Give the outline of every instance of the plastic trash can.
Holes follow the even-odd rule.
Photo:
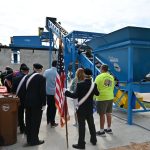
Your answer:
[[[6,97],[0,96],[0,144],[1,146],[15,144],[17,140],[17,130],[18,114],[18,110],[19,100],[18,98],[10,97]]]

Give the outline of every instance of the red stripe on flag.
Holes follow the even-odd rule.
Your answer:
[[[69,120],[69,116],[67,103],[65,98],[63,92],[65,77],[64,73],[61,73],[61,78],[59,74],[57,74],[56,79],[56,86],[55,99],[55,103],[57,108],[60,115],[60,123],[62,127],[64,126],[65,122],[65,113],[67,113],[67,120]]]

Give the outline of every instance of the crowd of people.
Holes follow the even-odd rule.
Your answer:
[[[38,136],[42,117],[43,111],[46,109],[47,124],[53,128],[58,126],[58,123],[55,122],[56,110],[54,94],[55,95],[55,83],[57,72],[57,62],[58,61],[54,60],[50,69],[43,71],[43,66],[37,63],[33,64],[33,72],[29,74],[29,67],[25,64],[21,64],[19,71],[14,71],[10,67],[6,67],[5,73],[1,74],[1,79],[2,85],[5,85],[9,93],[16,94],[20,99],[20,105],[18,111],[18,123],[20,130],[20,134],[25,133],[27,138],[27,145],[30,146],[43,144],[45,140],[40,140]],[[90,136],[90,141],[92,145],[96,145],[97,141],[97,136],[106,136],[105,133],[112,134],[111,123],[112,106],[113,102],[114,94],[114,89],[115,83],[114,78],[108,71],[108,66],[104,64],[100,69],[101,73],[96,77],[95,82],[92,76],[92,70],[85,68],[79,68],[77,69],[75,78],[73,79],[69,90],[64,90],[64,95],[73,99],[74,108],[75,124],[74,124],[78,129],[79,135],[77,144],[72,144],[73,148],[80,149],[85,149],[86,142],[85,139],[85,122],[87,122],[89,128]],[[93,114],[93,101],[97,102],[96,103],[96,109],[98,114],[100,118],[100,127],[98,131],[96,131]],[[107,127],[105,130],[105,115],[107,120]],[[47,103],[47,109],[45,108]]]
[[[113,105],[114,91],[115,81],[113,76],[108,72],[108,66],[104,64],[103,66],[102,64],[100,69],[101,73],[97,76],[94,82],[93,83],[92,75],[92,71],[89,69],[83,69],[84,70],[84,74],[82,74],[82,69],[83,68],[79,68],[76,73],[76,76],[72,83],[71,87],[75,87],[75,89],[70,89],[74,92],[71,92],[67,90],[65,93],[66,96],[74,99],[78,98],[78,103],[76,109],[77,118],[78,122],[78,128],[79,135],[78,142],[77,144],[73,144],[73,148],[80,149],[85,149],[85,143],[86,145],[85,138],[85,121],[87,121],[90,133],[90,141],[92,145],[96,145],[97,141],[96,135],[99,136],[106,136],[105,133],[112,134],[111,123],[112,103]],[[95,98],[97,113],[99,114],[100,118],[100,130],[96,132],[93,115],[93,101]],[[105,118],[105,114],[107,118],[107,128],[105,129],[104,130]],[[84,77],[82,81],[79,78],[79,72],[81,76],[83,75]]]
[[[44,143],[44,140],[40,140],[38,136],[41,122],[42,116],[43,111],[46,105],[46,79],[42,74],[43,65],[36,63],[34,64],[33,65],[33,72],[29,74],[29,67],[25,64],[21,64],[19,71],[13,71],[8,74],[7,73],[5,77],[4,75],[4,82],[2,82],[3,85],[7,87],[7,91],[12,94],[14,94],[19,97],[20,101],[20,105],[18,109],[18,124],[20,128],[20,133],[25,133],[27,138],[27,144],[25,145],[30,146],[39,145]],[[25,118],[24,115],[24,109],[25,111]]]

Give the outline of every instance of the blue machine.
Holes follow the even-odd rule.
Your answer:
[[[150,40],[150,29],[134,27],[127,27],[122,29],[121,29],[106,35],[105,35],[100,38],[95,39],[97,40],[91,40],[88,44],[94,49],[94,53],[98,58],[104,62],[109,65],[110,68],[113,73],[120,81],[124,81],[126,82],[130,80],[134,82],[138,82],[142,80],[145,76],[147,74],[150,72],[150,65],[149,60],[150,52],[149,48]],[[132,77],[128,75],[129,71],[129,67],[133,67],[133,73]],[[129,56],[133,58],[130,58],[133,64],[131,65],[129,61]],[[129,51],[133,51],[132,53]],[[144,59],[144,63],[143,65],[143,61]],[[132,56],[129,55],[133,54],[132,55]],[[128,50],[131,49],[133,50]]]
[[[85,61],[81,61],[81,59],[85,59],[87,60],[86,63],[87,67],[92,63],[93,66],[93,63],[83,55],[81,53],[82,50],[89,49],[89,48],[85,43],[90,40],[94,38],[96,38],[100,37],[105,34],[99,33],[88,32],[80,31],[73,31],[70,33],[69,33],[62,27],[60,23],[58,23],[56,18],[50,17],[46,17],[46,28],[49,32],[50,33],[50,37],[54,38],[54,35],[63,40],[64,52],[64,59],[66,75],[68,72],[68,68],[71,63],[72,67],[73,77],[75,74],[76,62],[77,62],[79,66],[85,66],[85,64],[83,64],[81,63]],[[53,43],[50,43],[50,45],[53,45]],[[80,54],[82,55],[79,55]]]
[[[50,55],[49,54],[50,59],[48,60],[51,60],[51,56],[52,56],[51,52],[56,49],[54,49],[54,43],[53,45],[54,41],[52,35],[50,32],[44,32],[44,28],[39,28],[39,36],[15,36],[11,37],[11,42],[7,48],[13,49],[12,50],[13,52],[20,51],[20,49],[31,50],[31,49],[36,50],[38,50],[49,51]],[[51,64],[51,62],[48,63]]]
[[[42,44],[42,40],[40,36],[13,36],[11,42],[10,47],[14,47],[20,49],[31,49],[48,50],[49,48],[49,46],[43,46]]]
[[[63,40],[64,48],[64,54],[66,74],[68,73],[68,67],[71,62],[72,66],[72,71],[75,76],[75,72],[76,62],[77,62],[79,67],[81,66],[85,68],[91,68],[93,72],[94,78],[100,73],[99,66],[104,63],[109,65],[110,71],[119,81],[120,84],[119,89],[124,91],[121,97],[128,93],[128,109],[120,108],[120,109],[128,113],[128,124],[132,124],[132,112],[144,112],[149,111],[135,96],[134,92],[139,92],[143,93],[150,92],[150,82],[142,82],[142,80],[150,71],[150,63],[149,59],[150,53],[150,29],[147,28],[129,27],[124,28],[108,34],[97,33],[78,31],[74,31],[70,33],[63,29],[60,24],[56,22],[56,18],[47,17],[46,24],[47,29]],[[140,110],[134,109],[136,101],[142,106],[143,110],[139,109]],[[91,58],[87,56],[86,53],[88,49],[92,50]]]
[[[87,53],[85,52],[92,49],[90,47],[86,45],[86,42],[94,38],[97,38],[103,36],[101,35],[105,35],[102,33],[86,32],[82,31],[72,31],[72,32],[65,36],[64,39],[64,43],[65,49],[64,47],[65,53],[64,52],[65,60],[65,64],[66,70],[71,62],[72,66],[73,77],[74,75],[75,77],[75,67],[77,62],[79,67],[83,66],[85,68],[94,68],[93,62],[82,53]],[[95,70],[93,69],[92,69],[93,71]],[[66,71],[67,73],[67,70]]]
[[[133,110],[132,107],[133,101],[135,101],[135,97],[134,92],[145,93],[150,93],[150,82],[142,82],[142,81],[146,75],[150,72],[150,58],[149,60],[150,52],[150,29],[146,28],[130,27],[126,27],[124,28],[116,31],[96,39],[91,40],[88,44],[94,49],[94,56],[98,57],[102,62],[108,64],[111,72],[115,75],[119,81],[120,85],[124,85],[119,87],[120,89],[125,91],[128,95],[128,110],[123,110],[128,112],[128,124],[132,124],[132,112],[145,112],[150,110],[146,109],[142,103],[137,99],[138,103],[143,107],[143,110]]]
[[[150,28],[130,27],[126,27],[108,34],[79,31],[74,31],[69,33],[62,27],[60,23],[57,23],[57,18],[47,17],[46,20],[46,28],[48,32],[43,32],[43,30],[39,36],[15,36],[12,38],[12,42],[9,46],[16,48],[43,49],[49,50],[50,54],[50,62],[52,59],[52,51],[54,48],[54,35],[63,40],[64,51],[65,71],[68,75],[68,68],[71,63],[72,67],[73,77],[75,74],[76,63],[80,67],[91,68],[93,72],[93,79],[100,73],[99,67],[103,64],[108,64],[111,72],[119,81],[119,89],[123,91],[122,98],[126,93],[128,96],[128,109],[118,108],[128,113],[128,124],[132,124],[132,113],[139,112],[143,112],[150,111],[141,103],[139,99],[135,97],[135,92],[144,93],[150,93],[150,82],[142,82],[144,78],[150,71],[150,58],[149,60],[150,52]],[[134,109],[135,102],[138,102],[143,109]],[[42,44],[43,40],[49,42],[49,46],[43,46]],[[91,51],[90,55],[86,52]],[[118,102],[121,101],[119,97]]]
[[[58,37],[58,38],[63,40],[64,36],[65,36],[69,33],[60,25],[62,24],[58,23],[56,18],[50,17],[46,17],[46,29],[48,30],[49,34],[49,43],[50,47],[49,51],[50,49],[49,53],[50,51],[49,56],[50,60],[49,64],[51,65],[52,59],[52,51],[54,47],[55,43],[54,42],[54,35]]]

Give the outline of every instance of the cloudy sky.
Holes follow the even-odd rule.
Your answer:
[[[45,23],[46,17],[56,17],[58,21],[60,21],[63,27],[69,32],[76,30],[93,32],[108,33],[126,26],[150,27],[150,0],[41,0],[1,0],[0,17],[0,43],[8,45],[10,42],[10,37],[16,35],[20,36],[25,35],[38,35],[38,27],[45,27]]]

